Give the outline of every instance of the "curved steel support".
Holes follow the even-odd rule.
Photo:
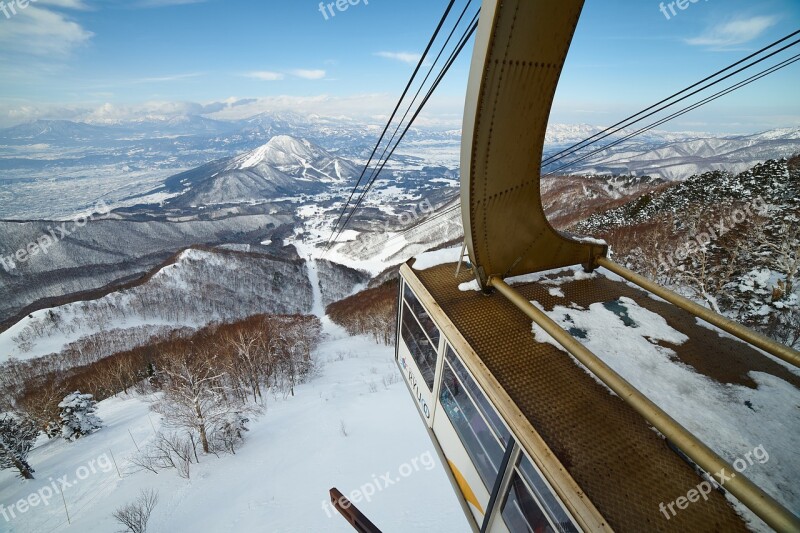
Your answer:
[[[484,0],[476,39],[465,109],[461,158],[462,214],[467,248],[481,286],[486,287],[489,276],[506,277],[579,264],[592,268],[597,258],[607,255],[607,246],[581,242],[555,230],[546,219],[541,201],[540,189],[541,165],[546,129],[555,92],[583,5],[585,0]]]

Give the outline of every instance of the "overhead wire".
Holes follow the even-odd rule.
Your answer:
[[[639,112],[555,154],[549,156],[543,160],[542,167],[548,165],[611,135],[633,124],[682,101],[696,94],[741,72],[797,44],[798,40],[778,50],[714,82],[660,109],[652,111],[659,106],[701,85],[767,51],[799,34],[799,29],[751,54],[701,80],[685,88]],[[641,117],[637,121],[627,124],[637,117]],[[639,116],[651,111],[649,115],[642,117]]]
[[[563,165],[541,176],[548,177],[587,159],[603,151],[618,145],[634,137],[651,130],[667,122],[714,101],[720,98],[752,83],[764,77],[780,70],[800,60],[800,53],[757,74],[756,74],[702,100],[684,108],[676,112],[607,145],[605,145],[593,151]]]
[[[710,103],[750,84],[800,61],[800,53],[734,84],[733,85],[654,122],[617,140],[565,164],[541,176],[548,177],[585,160],[605,150],[609,149],[683,115]],[[406,234],[411,231],[432,222],[459,207],[459,203],[447,209],[428,218],[392,237],[393,238]],[[784,47],[781,51],[795,45],[800,41],[797,41],[791,45]],[[594,142],[585,145],[590,147]],[[643,111],[634,116],[641,115]]]
[[[451,11],[454,5],[456,0],[450,0],[429,42],[419,60],[415,69],[393,111],[371,154],[348,199],[341,211],[332,232],[331,237],[332,238],[338,227],[350,202],[358,189],[364,176],[380,146],[399,109],[407,95],[419,71],[424,64],[425,58],[435,42]]]
[[[799,29],[678,92],[619,122],[543,160],[542,169],[592,146],[622,130],[637,124],[759,64],[800,43],[800,38],[718,79],[714,79],[798,35]],[[477,28],[478,11],[419,106],[397,141],[392,145],[400,129],[468,9],[469,0],[450,34],[379,158],[355,204],[339,228],[341,221],[380,145],[380,140],[358,182],[342,210],[327,245],[326,251],[336,242],[347,226],[399,145],[468,40]],[[800,59],[799,54],[699,101],[609,144],[573,160],[541,176],[547,177],[585,160],[602,151],[610,148],[696,109],[792,64]],[[391,237],[387,242],[435,220],[460,207],[459,203]],[[392,116],[397,114],[401,101]],[[388,131],[391,119],[382,136]],[[699,87],[710,80],[715,81]],[[423,55],[420,64],[425,60]],[[407,87],[404,96],[409,92]],[[430,42],[426,54],[431,47]]]
[[[466,5],[438,54],[436,58],[431,65],[426,76],[420,85],[415,95],[398,124],[392,136],[386,145],[378,161],[383,161],[389,148],[396,137],[401,127],[405,121],[433,71],[441,56],[442,56],[468,10],[473,0],[468,0]],[[469,25],[474,24],[479,14],[480,10],[475,15]],[[375,172],[374,168],[370,176],[370,182]]]
[[[358,200],[348,215],[345,221],[333,239],[329,241],[327,250],[335,243],[346,228],[355,212],[356,212],[390,159],[431,97],[433,93],[439,85],[477,28],[478,22],[478,15],[476,14],[471,24],[466,30],[437,77],[408,123],[397,141],[377,169],[372,175],[371,179],[365,188],[359,196]]]
[[[433,72],[434,67],[438,62],[467,12],[473,0],[468,1],[445,42],[424,79],[407,109],[385,149],[378,161],[382,161],[384,158],[388,149],[411,110],[430,76]],[[478,11],[470,22],[468,28],[477,23],[480,12],[480,8]],[[394,240],[405,233],[404,231],[386,240],[382,245],[385,245]],[[373,169],[369,181],[371,182],[376,169]],[[438,214],[425,220],[430,221],[438,216]],[[453,208],[448,208],[449,212]]]

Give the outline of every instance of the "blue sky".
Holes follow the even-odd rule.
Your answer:
[[[132,119],[143,116],[204,113],[214,118],[238,118],[264,110],[283,109],[375,119],[389,112],[446,5],[446,0],[370,0],[323,17],[317,0],[39,0],[22,9],[6,0],[18,11],[7,18],[0,9],[0,127],[40,117],[95,121]],[[654,0],[588,0],[558,92],[552,122],[610,124],[744,56],[763,45],[800,28],[800,2],[793,0],[699,0],[673,15],[665,5],[669,20]],[[669,125],[668,129],[681,130],[747,132],[776,127],[800,125],[800,68],[798,64]],[[459,126],[471,49],[467,49],[423,117],[423,123]]]

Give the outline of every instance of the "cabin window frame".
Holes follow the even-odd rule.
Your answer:
[[[439,415],[446,370],[452,372],[485,426],[500,448],[498,471],[490,486],[486,487],[490,497],[484,516],[483,524],[477,524],[480,531],[490,531],[498,519],[505,526],[503,510],[507,503],[512,487],[512,480],[517,476],[553,530],[560,533],[570,533],[583,531],[551,484],[520,443],[518,438],[494,406],[480,384],[450,341],[447,327],[442,328],[413,289],[411,284],[401,275],[397,299],[398,307],[395,358],[399,365],[400,355],[400,340],[406,345],[406,350],[411,355],[418,372],[422,373],[403,336],[402,327],[407,305],[418,326],[436,353],[436,360],[433,385],[429,389],[432,401],[430,417],[425,422],[429,429],[433,427],[434,420]],[[421,309],[427,316],[439,337],[438,345],[433,343],[427,331],[406,299],[406,289],[411,293]],[[445,410],[445,418],[454,430],[459,442],[484,485],[484,476],[449,413]],[[508,443],[499,437],[495,425],[490,423],[485,412],[487,408],[509,436]],[[524,460],[535,477],[533,481],[529,479],[530,475],[521,467]],[[464,375],[473,383],[473,389],[463,386]],[[456,370],[448,359],[449,354],[461,369],[461,373]],[[465,513],[470,514],[468,504],[461,498]],[[439,451],[442,461],[447,461],[444,451]],[[475,400],[476,391],[482,401]],[[454,489],[459,490],[452,478]],[[541,488],[535,487],[537,479]],[[466,421],[472,430],[470,420]]]
[[[484,529],[495,520],[500,520],[506,524],[503,514],[514,486],[513,482],[516,477],[521,481],[517,486],[525,489],[552,530],[558,533],[577,533],[582,531],[571,514],[540,470],[520,445],[518,440],[492,404],[489,398],[446,337],[441,349],[437,383],[436,403],[442,403],[442,394],[446,385],[445,378],[448,369],[458,381],[461,388],[477,412],[481,420],[499,445],[500,451],[497,475],[486,489],[493,494],[495,482],[500,484],[497,498],[490,502],[491,507],[486,509],[486,521]],[[484,473],[475,459],[474,453],[464,440],[448,410],[444,409],[446,417],[455,430],[462,445],[485,486]],[[489,418],[493,418],[500,424],[500,428],[506,432],[507,438],[500,436],[494,424],[489,422]],[[510,459],[504,464],[504,455],[512,448]],[[464,376],[472,382],[472,388],[464,385]],[[475,434],[477,441],[488,457],[488,452]],[[466,422],[472,428],[471,420]],[[476,400],[476,392],[479,396],[480,400]]]
[[[511,459],[508,463],[499,495],[492,508],[487,510],[487,519],[484,530],[491,530],[490,525],[499,519],[508,529],[510,526],[506,521],[504,513],[513,489],[521,487],[525,489],[552,530],[557,533],[580,533],[582,530],[544,476],[519,443],[515,443],[515,448]],[[543,496],[541,489],[535,488],[522,466],[524,462],[528,464],[546,492]],[[514,478],[519,479],[519,484],[514,486]]]
[[[396,352],[396,359],[399,358],[399,341],[402,340],[425,384],[428,392],[432,394],[434,401],[438,394],[441,370],[442,358],[441,346],[445,338],[441,329],[431,314],[407,282],[401,278],[398,302],[399,314],[397,337],[398,341]],[[426,377],[422,367],[406,338],[405,331],[406,318],[409,314],[412,318],[415,324],[429,344],[435,358],[432,365],[428,365],[428,371],[432,370],[433,374],[430,383]],[[415,306],[408,302],[407,294],[412,296],[419,309],[426,314],[438,338],[437,342],[433,341],[427,329],[421,322],[415,311]],[[432,411],[437,403],[433,401]],[[433,413],[430,414],[432,421]]]
[[[407,283],[404,283],[402,295],[404,303],[408,306],[420,327],[425,334],[432,345],[437,347],[437,351],[443,336],[440,328],[433,318],[431,314]],[[434,340],[429,331],[421,321],[417,313],[417,308],[426,315],[434,329],[437,338]]]
[[[477,381],[460,359],[454,348],[446,340],[443,351],[441,374],[439,378],[439,390],[436,397],[437,404],[441,404],[446,417],[455,430],[460,442],[477,472],[487,491],[491,494],[497,479],[503,476],[503,461],[509,442],[513,442],[513,434],[488,400],[486,393],[482,390]],[[496,457],[486,449],[486,445],[479,437],[472,420],[466,418],[461,407],[461,402],[455,399],[445,381],[448,369],[457,381],[464,396],[478,415],[480,421],[496,444],[498,453]],[[475,446],[465,441],[461,427],[445,405],[443,396],[446,392],[455,403],[480,449],[476,450]],[[463,384],[463,378],[455,370],[447,359],[451,352],[453,359],[459,363],[472,383],[473,387],[483,398],[484,402],[477,402],[473,397],[473,392]],[[482,404],[491,411],[501,424],[508,437],[503,439],[496,434],[496,429],[487,421]],[[490,473],[485,471],[485,464],[478,461],[478,451],[482,451],[485,455],[492,467],[496,467],[496,473]]]

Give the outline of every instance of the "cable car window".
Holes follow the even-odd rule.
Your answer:
[[[562,533],[572,533],[577,532],[577,530],[559,501],[548,486],[532,463],[524,454],[521,458],[518,466],[519,470],[527,484],[533,491],[537,499],[556,525],[558,531]]]
[[[402,337],[422,376],[429,390],[432,391],[435,375],[438,346],[433,345],[427,336],[423,331],[420,325],[415,319],[413,313],[408,305],[404,305],[402,321]]]
[[[509,530],[515,532],[544,533],[556,533],[530,491],[516,471],[514,472],[502,511],[502,517]]]
[[[440,400],[446,414],[453,425],[488,491],[492,491],[504,454],[504,448],[486,423],[478,408],[469,396],[464,385],[459,379],[449,364],[445,364],[440,396]],[[469,379],[470,386],[474,386],[474,382]]]
[[[406,302],[413,311],[415,316],[422,327],[425,331],[434,346],[438,346],[440,338],[440,334],[438,329],[432,319],[419,300],[407,284],[404,286],[404,294]]]
[[[478,387],[477,383],[472,379],[461,361],[455,354],[452,348],[448,344],[446,354],[447,360],[451,367],[464,385],[472,399],[476,404],[485,420],[490,426],[494,433],[495,437],[499,439],[504,448],[510,440],[510,432],[490,404],[488,400]]]

